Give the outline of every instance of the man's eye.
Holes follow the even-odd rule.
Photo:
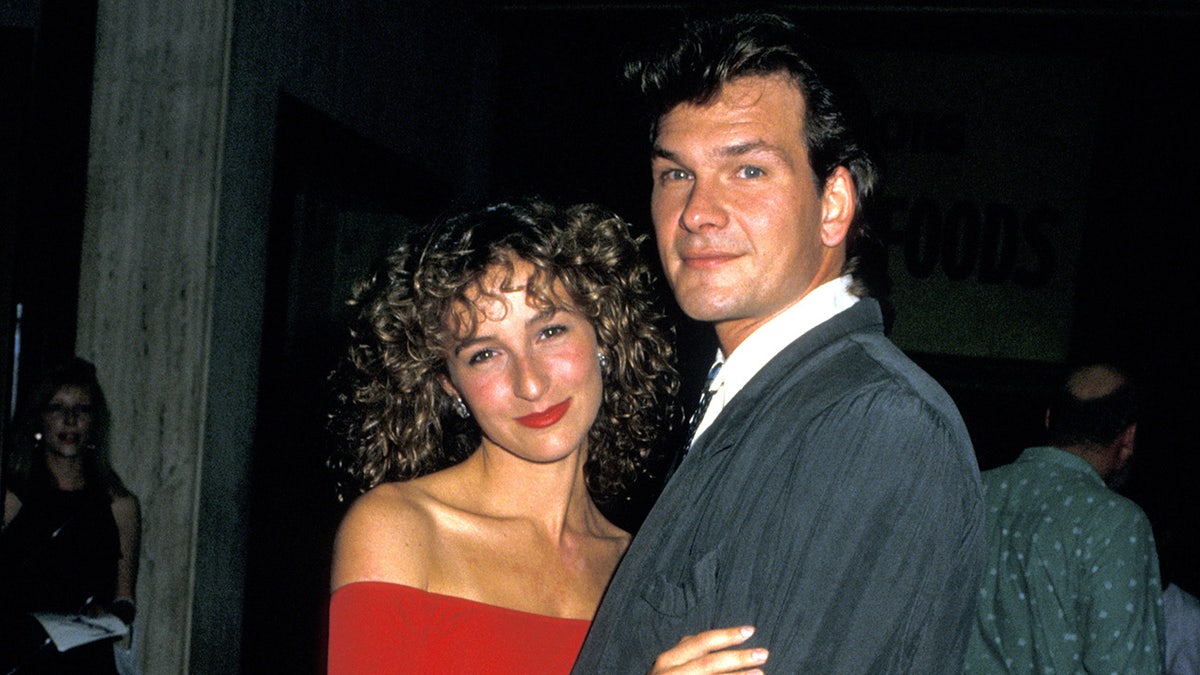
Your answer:
[[[765,172],[762,168],[754,166],[744,166],[738,171],[739,176],[745,178],[758,178],[764,176]]]
[[[674,168],[672,169],[667,169],[660,173],[660,180],[663,182],[680,181],[690,179],[690,174],[682,169]]]

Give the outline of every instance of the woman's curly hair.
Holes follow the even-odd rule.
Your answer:
[[[589,491],[598,502],[607,502],[627,490],[644,466],[657,440],[676,427],[678,378],[674,366],[674,349],[655,303],[651,274],[638,249],[646,237],[634,237],[627,222],[600,206],[584,204],[563,208],[535,199],[500,203],[448,217],[434,226],[423,245],[402,244],[390,253],[381,268],[357,285],[350,303],[359,309],[347,357],[332,375],[337,392],[330,425],[341,444],[331,461],[342,497],[355,495],[384,482],[415,478],[461,462],[481,444],[481,430],[473,418],[462,419],[451,411],[452,400],[440,383],[448,375],[446,346],[476,327],[462,324],[455,307],[473,306],[469,299],[485,292],[482,284],[490,271],[504,270],[500,291],[514,290],[514,262],[523,261],[534,267],[525,289],[538,308],[569,304],[591,322],[606,360],[602,405],[589,434],[585,475]],[[569,298],[556,297],[555,285],[560,283]]]

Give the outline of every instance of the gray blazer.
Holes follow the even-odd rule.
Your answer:
[[[885,337],[878,303],[866,298],[797,339],[773,359],[725,407],[712,425],[695,443],[641,527],[609,587],[573,673],[644,673],[657,655],[686,635],[712,628],[753,624],[758,629],[747,645],[769,648],[768,673],[961,673],[983,564],[983,509],[977,464],[967,430],[950,396]]]

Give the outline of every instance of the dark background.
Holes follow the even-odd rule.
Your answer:
[[[1105,77],[1095,113],[1099,122],[1088,179],[1088,209],[1067,360],[1022,361],[916,352],[910,354],[947,387],[963,411],[983,470],[1010,460],[1025,446],[1036,442],[1048,389],[1068,363],[1105,358],[1127,367],[1141,382],[1145,401],[1136,464],[1123,492],[1143,505],[1158,529],[1165,571],[1197,594],[1197,451],[1188,424],[1196,408],[1197,350],[1192,316],[1196,289],[1198,144],[1193,93],[1198,82],[1198,15],[1190,3],[930,3],[925,5],[847,2],[828,10],[816,5],[776,4],[827,42],[851,50],[876,49],[929,54],[1080,55],[1100,62]],[[277,117],[258,436],[253,466],[243,642],[245,669],[320,669],[329,542],[341,510],[324,469],[326,376],[340,351],[345,329],[340,293],[368,259],[414,225],[455,204],[453,180],[377,140],[367,138],[301,99],[280,91]],[[709,8],[698,3],[566,4],[454,3],[492,35],[497,43],[490,147],[477,148],[488,164],[488,199],[533,191],[557,199],[599,201],[643,227],[648,223],[645,133],[616,77],[625,54],[683,15]],[[23,305],[19,383],[72,353],[83,216],[95,3],[58,1],[6,5],[0,40],[0,290],[6,314],[1,323],[10,355],[17,301]],[[691,401],[715,344],[709,331],[682,318],[664,296],[679,333],[685,400]],[[613,515],[633,528],[645,503]],[[285,628],[277,621],[281,611],[294,619]]]

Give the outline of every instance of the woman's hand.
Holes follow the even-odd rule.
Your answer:
[[[699,675],[722,674],[761,675],[762,671],[757,668],[767,660],[768,652],[765,648],[729,649],[744,642],[754,634],[754,626],[744,626],[732,628],[715,629],[684,637],[675,646],[659,655],[648,675]]]

